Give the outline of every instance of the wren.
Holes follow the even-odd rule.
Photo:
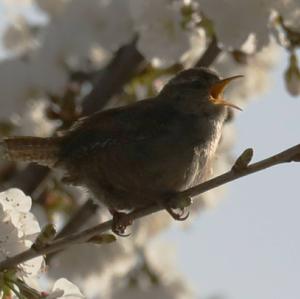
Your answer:
[[[15,161],[24,161],[33,162],[50,167],[63,169],[65,174],[65,182],[86,187],[92,194],[96,198],[106,205],[113,214],[113,225],[112,230],[121,236],[130,222],[120,211],[137,209],[157,203],[161,205],[177,220],[184,220],[188,216],[183,216],[183,211],[177,212],[169,205],[168,199],[177,192],[184,190],[202,182],[209,171],[210,163],[214,156],[218,145],[228,108],[239,108],[223,99],[223,90],[228,83],[241,76],[236,76],[221,80],[215,72],[205,68],[192,68],[181,72],[168,82],[156,97],[143,100],[127,106],[98,112],[90,116],[78,120],[69,130],[58,136],[46,138],[32,137],[12,137],[0,141],[0,157]]]

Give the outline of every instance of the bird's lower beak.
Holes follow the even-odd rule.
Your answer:
[[[242,109],[235,105],[230,103],[224,99],[223,98],[223,92],[226,86],[233,80],[243,77],[242,75],[238,75],[236,76],[230,77],[219,81],[213,85],[210,91],[210,96],[211,96],[210,100],[216,105],[219,105],[228,106],[239,110],[242,111]]]
[[[243,110],[239,107],[231,103],[230,103],[222,98],[216,98],[218,99],[211,98],[211,101],[216,105],[221,105],[231,107],[241,111]]]

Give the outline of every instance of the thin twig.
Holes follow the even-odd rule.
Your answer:
[[[102,109],[112,97],[120,92],[124,86],[126,84],[136,75],[139,69],[146,65],[146,61],[137,49],[136,47],[137,37],[135,37],[130,43],[120,48],[117,52],[114,58],[106,67],[102,72],[101,71],[96,79],[95,77],[96,83],[94,86],[92,91],[85,97],[82,107],[82,115],[88,115],[94,112]]]
[[[92,199],[88,199],[83,205],[79,207],[77,211],[73,214],[68,222],[56,236],[55,238],[58,239],[75,232],[79,229],[85,224],[87,219],[88,219],[95,213],[99,206]]]
[[[9,187],[15,187],[20,189],[25,193],[29,195],[33,196],[37,189],[42,188],[43,183],[46,182],[46,181],[50,174],[50,169],[43,166],[38,165],[34,164],[30,164],[15,174],[15,176],[6,184],[0,187],[0,190],[4,190],[8,188]]]
[[[206,50],[196,63],[195,66],[196,67],[209,67],[216,59],[221,52],[222,51],[218,44],[216,36],[213,36]]]
[[[55,239],[59,239],[76,232],[77,231],[82,228],[82,226],[86,224],[87,220],[91,219],[99,207],[92,199],[88,199],[84,204],[79,207],[77,211],[76,211],[62,229],[55,237]],[[53,257],[57,252],[47,255],[47,264],[50,262]]]
[[[294,161],[299,162],[300,150],[300,144],[295,146],[268,158],[249,165],[244,168],[237,171],[233,169],[223,174],[187,190],[175,194],[176,200],[177,201],[198,195],[244,176],[248,175],[279,164]],[[98,235],[110,230],[112,223],[112,219],[96,226],[92,227],[81,232],[72,234],[54,241],[43,248],[36,250],[32,248],[25,251],[12,257],[8,258],[0,263],[0,271],[15,267],[19,264],[35,257],[64,249],[74,244],[82,243],[94,236]],[[133,211],[129,216],[133,219],[137,219],[164,209],[160,206],[156,205],[152,205],[147,207]]]

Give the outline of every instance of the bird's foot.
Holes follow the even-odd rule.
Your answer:
[[[182,200],[173,199],[166,202],[165,207],[166,211],[172,216],[172,218],[178,221],[184,221],[188,218],[190,213],[187,210],[191,203],[191,198],[187,197],[189,198]]]
[[[186,208],[181,208],[175,209],[170,207],[166,207],[167,212],[171,215],[174,220],[180,221],[184,221],[188,218],[190,213],[189,212]],[[176,210],[179,210],[179,212],[176,212]]]
[[[132,220],[128,213],[119,212],[114,210],[110,210],[111,213],[113,217],[113,221],[111,229],[112,229],[112,232],[121,237],[126,237],[130,235],[131,234],[125,234],[126,228],[131,225],[133,221]]]

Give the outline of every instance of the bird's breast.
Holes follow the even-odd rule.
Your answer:
[[[212,158],[215,152],[220,138],[222,121],[211,121],[188,115],[183,115],[173,120],[172,125],[168,123],[157,132],[146,135],[135,135],[134,139],[126,140],[120,138],[107,143],[98,145],[99,142],[91,142],[94,146],[93,150],[83,151],[76,163],[76,171],[82,183],[95,194],[100,197],[103,192],[106,198],[105,203],[109,206],[121,209],[130,209],[131,207],[144,206],[152,201],[156,201],[162,195],[183,190],[203,180],[207,171],[208,163]],[[71,169],[74,165],[71,160],[66,168]]]

